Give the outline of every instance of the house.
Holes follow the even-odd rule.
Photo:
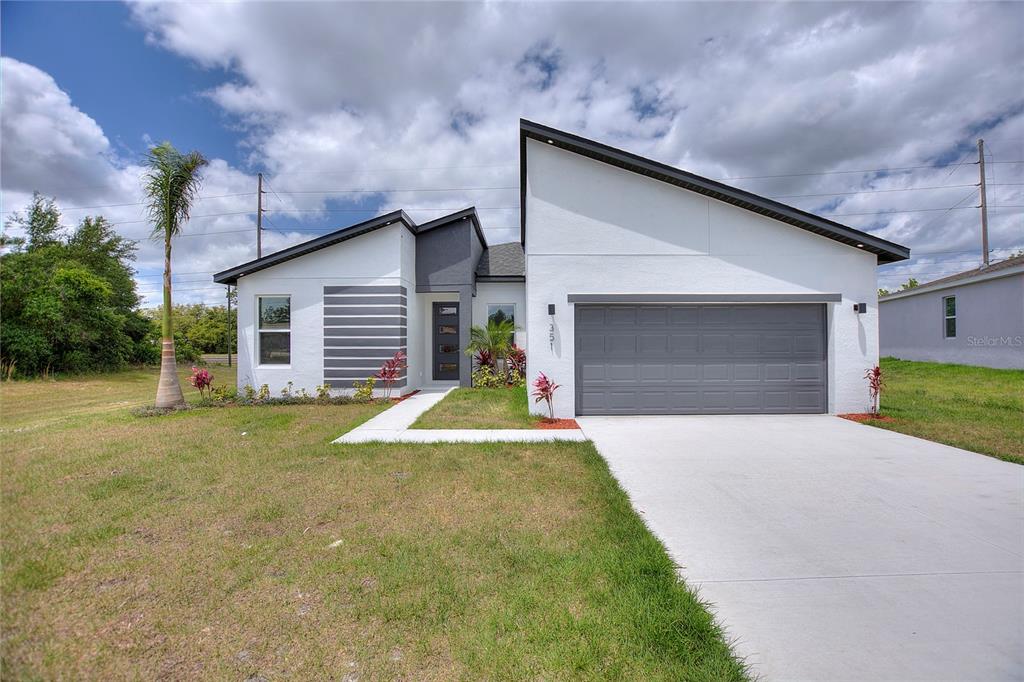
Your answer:
[[[520,125],[520,241],[489,245],[472,207],[421,225],[399,210],[216,274],[215,282],[238,285],[239,384],[311,387],[324,382],[341,391],[369,375],[395,350],[406,349],[410,361],[401,389],[470,384],[471,360],[464,352],[470,328],[499,313],[514,318],[518,343],[527,350],[529,377],[542,371],[562,386],[555,394],[555,415],[729,413],[836,413],[865,410],[869,398],[864,372],[878,360],[876,265],[908,258],[907,248],[757,195],[553,128],[523,120]]]
[[[1001,368],[1024,369],[1024,255],[949,276],[905,290],[892,293],[879,298],[880,345],[882,354],[908,360],[931,361]]]

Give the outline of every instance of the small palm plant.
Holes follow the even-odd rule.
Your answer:
[[[490,319],[486,327],[474,326],[470,328],[470,341],[465,353],[469,355],[479,353],[485,356],[488,354],[497,361],[499,371],[503,371],[505,359],[514,346],[512,341],[515,331],[515,325],[511,320],[505,319],[500,320]]]
[[[200,171],[208,162],[202,155],[194,151],[183,155],[167,141],[150,150],[146,161],[148,169],[144,177],[144,186],[149,214],[153,222],[152,239],[164,241],[164,257],[161,366],[155,406],[162,408],[183,407],[185,401],[176,369],[172,320],[171,271],[172,239],[180,234],[183,225],[188,221],[192,205],[198,193],[201,183]]]

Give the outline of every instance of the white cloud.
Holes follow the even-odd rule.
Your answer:
[[[929,165],[961,154],[970,159],[970,144],[982,133],[997,159],[1024,159],[1024,43],[1018,39],[1024,4],[795,3],[620,3],[150,3],[133,5],[133,14],[152,42],[204,67],[226,69],[226,81],[206,94],[243,127],[252,168],[265,168],[278,195],[269,205],[296,218],[327,206],[340,209],[367,198],[365,193],[314,194],[315,190],[454,188],[444,192],[384,191],[385,206],[405,206],[418,220],[436,216],[436,209],[478,204],[491,241],[516,239],[518,191],[473,189],[518,186],[518,118],[522,116],[601,140],[714,178]],[[937,260],[883,268],[882,283],[893,284],[897,273],[916,272],[924,280],[969,267],[979,252],[975,209],[883,215],[842,215],[835,219],[928,252]],[[769,196],[969,184],[977,182],[976,166],[965,165],[953,171],[920,169],[889,174],[855,173],[735,180],[738,185]],[[937,190],[871,193],[782,199],[807,210],[850,214],[895,209],[949,208],[971,189],[953,187]],[[109,143],[86,115],[73,111],[92,124],[90,168],[76,168],[56,154],[58,169],[25,173],[26,189],[34,177],[99,178],[129,193],[136,171],[110,160]],[[194,271],[231,265],[251,256],[251,235],[226,234],[180,241]],[[1024,166],[994,165],[992,170],[1005,185],[991,189],[991,204],[1024,204]],[[252,191],[253,175],[214,163],[203,194]],[[1021,213],[996,209],[989,222],[993,245],[1024,245]],[[251,215],[195,220],[196,230],[252,229]],[[206,201],[196,214],[250,209],[251,196]],[[65,121],[71,105],[50,80],[64,103],[40,108]],[[300,238],[267,234],[268,248]],[[339,227],[351,222],[345,212],[332,213]],[[977,35],[985,35],[984,51],[977,49]]]

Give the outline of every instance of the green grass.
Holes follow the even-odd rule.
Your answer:
[[[410,428],[417,429],[536,429],[541,417],[529,414],[526,387],[503,388],[456,388],[419,418]]]
[[[881,362],[885,380],[881,403],[882,414],[892,417],[894,421],[867,421],[872,425],[947,444],[1024,465],[1024,370],[1002,370],[960,365],[904,361],[884,357]]]
[[[44,380],[17,381],[0,384],[0,433],[19,428],[37,429],[79,418],[89,419],[102,414],[116,414],[130,408],[153,404],[156,396],[156,383],[160,369],[153,367],[106,374],[70,376]],[[209,369],[214,378],[214,385],[235,386],[237,366],[211,365]],[[191,368],[186,364],[177,369],[186,400],[193,401],[199,398],[198,392],[188,384]]]
[[[590,443],[335,446],[329,440],[382,410],[384,404],[198,409],[155,418],[132,417],[126,409],[103,409],[86,393],[25,383],[0,385],[0,398],[17,409],[18,428],[3,431],[2,466],[2,667],[7,679],[244,678],[479,679],[742,679],[743,673],[703,606],[681,582],[662,546],[648,531]],[[90,379],[114,385],[117,398],[135,394],[136,374]],[[24,407],[25,398],[50,401],[49,411]],[[145,400],[155,385],[155,375],[138,396]]]

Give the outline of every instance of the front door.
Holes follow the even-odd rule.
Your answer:
[[[459,343],[459,302],[434,302],[433,307],[433,370],[432,375],[434,380],[459,380],[459,363],[461,359],[461,349]]]

